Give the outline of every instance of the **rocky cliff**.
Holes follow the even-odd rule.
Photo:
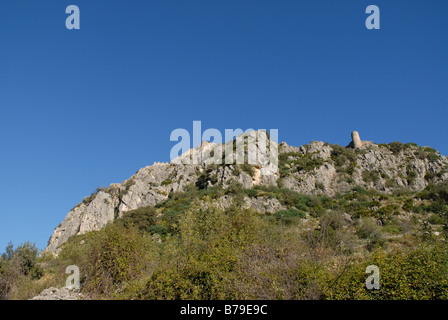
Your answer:
[[[170,193],[184,190],[189,185],[193,184],[202,188],[219,185],[225,188],[236,182],[241,184],[244,189],[250,189],[258,185],[266,186],[273,185],[310,195],[319,194],[330,196],[349,191],[356,187],[377,190],[388,194],[399,188],[404,188],[415,191],[423,190],[429,183],[438,183],[448,180],[448,158],[429,147],[420,147],[413,143],[405,144],[394,142],[387,144],[377,144],[359,139],[359,134],[354,131],[350,144],[346,147],[317,141],[298,147],[290,146],[284,142],[277,144],[270,140],[278,150],[278,170],[270,173],[266,159],[257,159],[257,164],[214,164],[217,156],[213,154],[217,145],[205,142],[200,146],[174,159],[171,163],[156,163],[141,169],[128,180],[101,189],[86,198],[68,213],[65,219],[55,230],[48,243],[47,251],[58,252],[58,247],[72,236],[82,234],[103,228],[107,223],[122,216],[127,211],[147,206],[153,206],[167,199]],[[245,204],[263,213],[267,211],[274,212],[280,209],[280,204],[271,199],[264,203],[247,198]],[[185,163],[197,154],[202,154],[194,164]]]

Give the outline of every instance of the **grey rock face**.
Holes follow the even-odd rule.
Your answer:
[[[83,294],[78,291],[80,290],[63,288],[58,289],[58,288],[51,287],[49,288],[44,290],[38,295],[29,300],[86,300],[86,298]]]
[[[226,188],[234,181],[241,183],[243,187],[248,189],[258,185],[264,186],[277,185],[308,195],[319,194],[331,196],[339,192],[349,191],[356,186],[375,189],[389,194],[397,187],[403,187],[416,191],[424,189],[428,184],[427,175],[433,176],[431,181],[436,183],[448,180],[448,158],[437,153],[437,159],[429,159],[418,155],[419,147],[408,147],[398,153],[394,153],[386,146],[363,141],[361,146],[352,151],[356,157],[350,174],[347,173],[348,164],[338,164],[332,155],[335,147],[320,141],[314,141],[309,144],[298,147],[290,146],[283,142],[279,144],[279,154],[290,153],[318,160],[319,165],[310,170],[301,170],[295,167],[289,167],[290,174],[282,178],[278,172],[264,176],[262,172],[267,160],[262,158],[253,166],[254,174],[250,175],[235,164],[213,165],[212,151],[216,144],[207,143],[178,157],[170,163],[155,163],[139,170],[134,176],[120,184],[116,183],[86,198],[68,213],[65,219],[55,230],[48,243],[47,251],[57,253],[60,246],[72,236],[102,229],[106,224],[121,216],[127,211],[146,206],[153,206],[168,198],[170,192],[183,191],[187,185],[198,182],[199,175],[207,175],[214,178],[207,181],[208,186],[215,184]],[[262,203],[257,199],[245,198],[245,205],[262,213],[283,210],[280,204],[271,199],[271,203]],[[191,155],[201,150],[206,151],[204,156],[199,157],[197,164],[184,163]]]

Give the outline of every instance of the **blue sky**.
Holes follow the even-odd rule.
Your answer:
[[[60,0],[0,0],[0,252],[10,240],[16,245],[28,240],[43,249],[54,229],[64,218],[69,210],[98,187],[127,179],[139,169],[156,161],[168,161],[171,147],[170,132],[178,127],[192,130],[193,120],[201,120],[203,128],[279,129],[279,140],[292,145],[301,145],[317,140],[347,145],[352,130],[359,130],[362,139],[379,143],[397,141],[429,145],[447,155],[448,77],[448,1],[314,0],[157,0],[110,1]],[[381,30],[367,30],[365,8],[373,3],[381,9]],[[65,7],[76,4],[81,10],[81,30],[67,30]]]

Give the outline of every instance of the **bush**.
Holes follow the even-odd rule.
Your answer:
[[[135,183],[135,182],[134,178],[129,178],[131,179],[126,180],[123,185],[125,188],[125,192],[127,192]]]
[[[19,246],[14,250],[12,243],[9,243],[5,251],[0,258],[0,300],[8,299],[12,296],[19,294],[18,287],[25,283],[29,283],[33,280],[39,279],[42,275],[42,268],[37,263],[37,258],[39,251],[34,243],[26,242]]]
[[[132,210],[124,213],[122,218],[117,219],[114,223],[119,226],[128,227],[132,226],[139,230],[149,232],[151,227],[156,224],[157,219],[156,218],[156,209],[153,207],[143,207],[138,209]]]
[[[206,206],[194,206],[181,217],[179,224],[179,237],[168,239],[164,245],[159,257],[158,267],[151,275],[143,280],[143,284],[138,285],[134,288],[124,289],[124,297],[136,297],[144,299],[227,299],[234,298],[235,293],[230,290],[232,275],[243,251],[249,243],[260,237],[256,233],[254,216],[248,211],[239,210],[235,213],[227,213],[212,203],[210,199],[206,199]]]
[[[372,182],[378,182],[380,178],[379,172],[376,170],[374,170],[370,171],[367,170],[363,171],[362,175],[363,181],[367,183]]]
[[[305,207],[309,197],[290,190],[285,188],[286,189],[280,189],[279,192],[279,199],[281,203],[288,207],[293,207],[293,206],[299,209],[301,209]]]
[[[402,209],[408,212],[413,212],[414,208],[413,199],[407,199],[404,203]]]
[[[431,224],[436,225],[440,225],[444,223],[444,219],[440,217],[440,216],[436,214],[433,214],[429,217],[428,222]]]
[[[289,209],[287,210],[281,210],[276,212],[275,215],[275,216],[277,219],[278,220],[289,223],[293,221],[293,218],[299,217],[300,218],[304,218],[306,217],[306,213],[304,211],[295,209]]]
[[[111,225],[106,227],[99,232],[94,234],[87,245],[82,252],[83,260],[79,262],[79,268],[83,271],[82,275],[82,279],[84,287],[94,297],[100,295],[111,298],[116,288],[127,282],[137,278],[146,272],[150,265],[151,245],[152,241],[137,233],[133,227],[124,228],[116,225]]]
[[[170,179],[166,179],[162,181],[161,184],[163,186],[164,186],[168,185],[172,183],[172,180]]]
[[[384,244],[384,241],[383,236],[379,228],[374,221],[369,219],[370,220],[364,220],[357,226],[357,230],[356,231],[359,237],[363,238],[368,240],[367,247],[367,249],[371,251],[375,248]]]
[[[443,182],[445,183],[437,185],[433,184],[430,184],[421,192],[416,195],[420,198],[420,199],[438,201],[448,204],[448,182]]]
[[[203,172],[198,178],[197,182],[196,183],[196,187],[200,190],[206,189],[208,185],[208,176],[207,172]]]
[[[334,162],[336,167],[340,167],[345,165],[349,162],[348,158],[344,155],[340,155],[340,156],[334,158]]]
[[[370,258],[366,261],[358,262],[351,266],[346,273],[344,273],[333,287],[329,291],[327,298],[332,299],[344,299],[357,300],[361,299],[390,300],[439,300],[448,299],[448,251],[446,246],[421,246],[412,250],[398,250],[388,253],[381,250],[377,252]],[[379,268],[380,274],[380,290],[369,290],[364,286],[368,275],[365,272],[367,265],[375,265]]]
[[[229,194],[237,195],[241,195],[244,191],[242,184],[238,182],[234,181],[228,186],[227,190],[226,188],[226,193]]]
[[[405,147],[411,148],[412,147],[418,147],[418,144],[410,142],[411,143],[407,143],[406,142]]]
[[[412,185],[415,181],[416,176],[417,178],[417,173],[414,171],[409,171],[407,174],[407,178],[408,184]]]
[[[391,142],[389,145],[389,149],[395,154],[398,154],[405,149],[405,145],[403,143],[396,141],[395,142]]]
[[[258,194],[258,190],[254,189],[246,189],[243,191],[247,194],[246,195],[252,198],[256,197]]]
[[[350,148],[346,148],[338,145],[331,145],[332,149],[331,154],[332,159],[336,162],[342,163],[346,159],[347,159],[351,162],[356,162],[357,158],[357,156],[354,150]],[[342,158],[343,159],[338,159],[338,158]]]
[[[301,170],[307,171],[311,171],[315,169],[315,168],[319,168],[324,162],[325,161],[321,158],[313,158],[309,155],[306,155],[302,157],[302,158],[295,162],[298,171],[303,171]]]
[[[323,183],[319,182],[315,182],[315,189],[321,190],[325,190],[325,185]]]
[[[440,157],[437,152],[437,151],[429,147],[419,147],[419,149],[413,153],[419,159],[423,160],[427,159],[431,162],[434,162],[440,159]]]
[[[243,164],[241,165],[240,166],[242,171],[246,172],[248,174],[252,177],[254,177],[255,173],[255,170],[253,166],[249,164]]]

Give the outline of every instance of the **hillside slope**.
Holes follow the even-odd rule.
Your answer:
[[[355,148],[353,141],[346,147],[315,141],[299,147],[290,146],[283,142],[278,145],[279,160],[277,173],[270,175],[260,175],[263,165],[233,164],[214,165],[209,157],[203,157],[197,165],[182,164],[183,155],[169,163],[156,163],[141,169],[129,179],[119,184],[112,184],[107,188],[101,188],[86,198],[69,212],[64,220],[55,230],[48,243],[47,252],[58,252],[58,247],[67,241],[70,237],[101,229],[108,223],[123,216],[127,211],[149,206],[154,206],[168,199],[170,194],[184,191],[193,184],[200,189],[215,187],[226,189],[237,182],[244,189],[273,186],[294,191],[301,194],[331,196],[347,192],[356,187],[378,191],[385,194],[390,194],[397,190],[421,191],[431,184],[438,184],[448,180],[448,158],[429,147],[420,147],[415,144],[403,144],[399,142],[393,142],[389,144],[377,144],[365,141]],[[244,205],[262,213],[273,213],[286,208],[276,199],[251,198],[246,196]],[[202,146],[195,149],[201,150],[213,148],[215,144],[203,142]]]

